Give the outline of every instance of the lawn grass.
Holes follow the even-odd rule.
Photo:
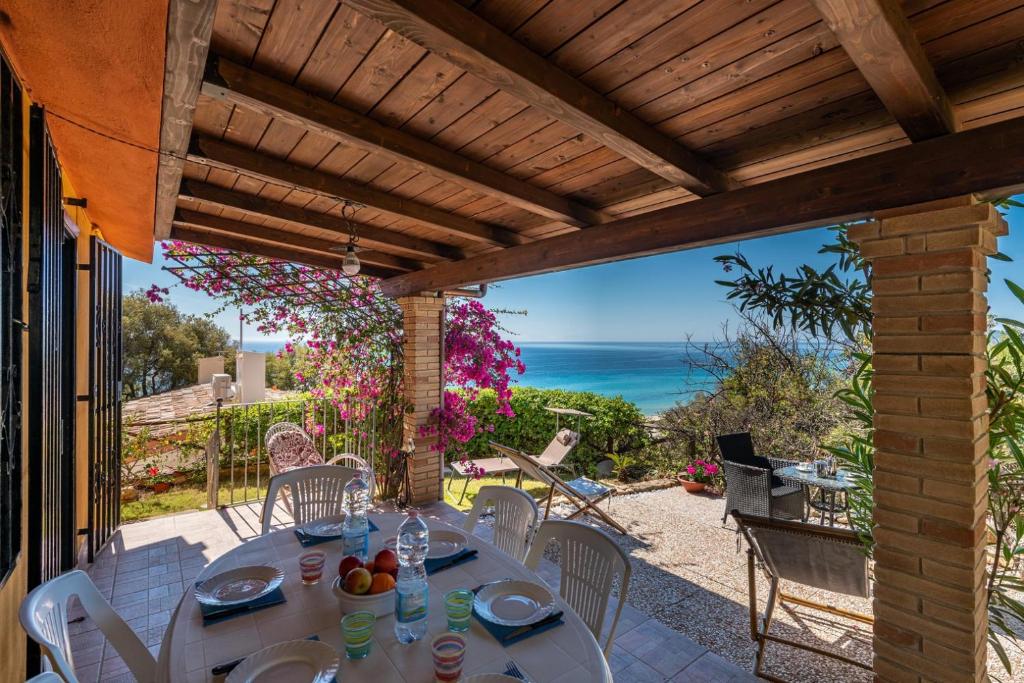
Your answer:
[[[468,511],[472,506],[481,487],[492,485],[515,486],[516,474],[507,475],[504,482],[500,476],[485,476],[476,480],[470,479],[463,502],[460,505],[459,501],[465,482],[462,478],[456,477],[448,491],[448,478],[444,480],[445,490],[445,502],[462,511]],[[544,499],[548,492],[548,487],[540,482],[524,478],[522,486],[523,490],[538,500]]]
[[[203,509],[207,501],[206,487],[175,486],[166,492],[159,494],[144,492],[138,500],[121,503],[121,523],[138,521],[158,516]],[[266,486],[262,485],[258,490],[254,485],[247,489],[237,488],[235,492],[235,502],[255,498],[261,500],[266,496]],[[221,487],[218,496],[220,504],[225,505],[231,502],[229,487]]]

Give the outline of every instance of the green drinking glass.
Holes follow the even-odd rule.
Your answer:
[[[474,597],[474,593],[468,589],[458,589],[447,593],[444,600],[449,630],[455,632],[464,632],[469,629]]]
[[[368,656],[371,650],[373,630],[376,618],[374,614],[368,611],[356,611],[343,616],[341,622],[346,658],[351,660],[364,658]]]

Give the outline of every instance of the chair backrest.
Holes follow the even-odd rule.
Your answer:
[[[607,656],[610,652],[614,641],[616,627],[628,594],[631,567],[628,556],[609,536],[600,530],[578,522],[562,520],[545,520],[540,526],[526,560],[526,566],[535,570],[549,542],[555,539],[559,544],[560,584],[559,591],[561,596],[585,623],[599,643],[615,578],[619,577],[618,603],[603,650]]]
[[[268,440],[267,451],[273,474],[286,471],[293,468],[324,464],[323,456],[317,450],[312,440],[304,431],[284,430],[278,432]]]
[[[300,525],[326,517],[344,514],[343,488],[359,470],[353,468],[335,465],[315,465],[295,469],[273,476],[270,480],[263,508],[261,533],[265,534],[269,531],[273,515],[273,505],[283,488],[287,486],[291,501],[291,509],[295,524]]]
[[[156,661],[140,638],[117,613],[97,589],[85,572],[73,570],[41,584],[31,591],[22,602],[19,613],[20,622],[30,638],[38,644],[54,670],[67,682],[76,681],[67,625],[68,621],[67,602],[73,596],[77,596],[83,608],[117,652],[138,681],[153,681],[156,675]]]
[[[737,433],[717,436],[716,438],[723,460],[754,466],[761,466],[755,462],[756,456],[750,432]]]
[[[524,560],[530,546],[539,515],[538,505],[530,495],[518,488],[503,486],[482,486],[479,491],[463,528],[468,532],[473,531],[485,507],[489,504],[494,506],[493,544],[501,550],[520,562]]]
[[[748,543],[773,576],[820,589],[861,597],[868,597],[870,588],[868,557],[857,534],[850,530],[766,517],[746,515],[733,510],[733,517]]]
[[[578,443],[579,439],[579,435],[574,431],[567,429],[561,429],[549,443],[543,452],[536,458],[538,462],[547,467],[560,465]]]
[[[269,449],[269,445],[272,438],[278,434],[285,431],[295,431],[304,432],[303,428],[299,425],[291,422],[279,422],[270,426],[265,433],[264,442]]]

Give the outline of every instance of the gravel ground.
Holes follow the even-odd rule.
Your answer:
[[[627,537],[611,531],[610,535],[631,555],[633,572],[628,599],[630,604],[741,667],[752,671],[755,650],[749,635],[746,550],[739,551],[734,527],[722,528],[724,499],[705,495],[691,495],[676,487],[614,498],[609,512],[631,532]],[[867,663],[871,660],[871,627],[846,619],[800,607],[777,608],[771,632]],[[868,671],[785,645],[770,644],[766,651],[766,671],[790,681],[831,681],[856,682],[873,680]],[[788,584],[785,591],[856,612],[871,614],[870,601]],[[1024,681],[1024,654],[1010,646],[1015,675],[1008,678],[994,654],[990,652],[990,671],[1004,681]],[[758,571],[759,605],[763,610],[768,586]]]

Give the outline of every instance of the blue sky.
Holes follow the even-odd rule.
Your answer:
[[[503,282],[492,287],[485,300],[489,307],[528,311],[526,316],[508,316],[504,322],[518,341],[680,341],[688,334],[701,341],[718,336],[722,323],[735,318],[731,305],[724,300],[725,289],[713,283],[724,275],[714,256],[741,250],[754,265],[774,265],[777,272],[790,271],[804,262],[821,267],[832,261],[816,252],[831,237],[827,230],[819,229],[650,257]],[[989,296],[991,307],[996,314],[1024,319],[1024,307],[1009,293],[1002,279],[1015,279],[1024,285],[1024,209],[1012,209],[1008,216],[1010,235],[1001,239],[999,248],[1015,260],[1011,262],[991,261],[993,276]],[[170,287],[176,280],[162,269],[159,257],[154,265],[126,260],[124,287],[126,292],[158,283]],[[207,296],[178,286],[172,289],[170,300],[186,312],[201,314],[214,312],[219,305]],[[237,310],[221,312],[213,318],[238,338]],[[249,327],[245,331],[245,341],[265,339]]]

